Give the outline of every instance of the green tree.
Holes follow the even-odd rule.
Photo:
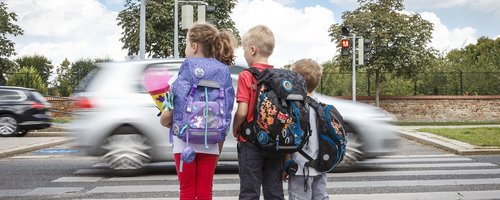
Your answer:
[[[146,4],[146,45],[145,50],[151,57],[156,58],[172,57],[174,52],[173,48],[174,44],[174,1],[158,0],[148,0]],[[120,12],[117,18],[118,24],[123,30],[122,35],[123,49],[127,49],[129,53],[139,54],[139,40],[140,0],[125,0],[125,9]],[[235,27],[235,23],[230,17],[231,10],[235,7],[237,0],[207,0],[208,5],[216,5],[215,13],[207,15],[207,19],[212,17],[216,26],[221,29],[226,29],[232,31],[238,39],[240,34]],[[180,28],[181,23],[179,22],[179,50],[180,56],[184,56],[185,36],[186,32]],[[179,20],[181,19],[180,5],[179,7]]]
[[[51,73],[51,71],[53,68],[53,66],[50,60],[44,56],[40,55],[33,55],[31,56],[24,56],[20,57],[15,60],[19,65],[21,67],[34,67],[37,71],[44,82],[47,83]]]
[[[33,67],[23,67],[16,73],[10,74],[7,81],[7,85],[14,86],[18,86],[32,88],[36,89],[42,93],[45,94],[48,92],[46,84],[38,73],[38,71]]]
[[[465,72],[500,72],[500,38],[492,39],[485,37],[480,37],[476,44],[471,44],[461,49],[455,49],[449,52],[446,58],[452,63],[454,70],[459,70]]]
[[[342,38],[340,30],[342,26],[349,26],[351,32],[359,36],[363,36],[372,40],[372,46],[369,58],[364,66],[369,74],[374,74],[375,78],[375,87],[376,105],[379,105],[380,84],[383,80],[384,74],[388,74],[394,76],[411,78],[428,67],[434,57],[434,50],[426,48],[430,40],[433,29],[431,23],[421,18],[420,14],[411,14],[403,13],[404,7],[403,0],[358,0],[360,5],[356,10],[344,12],[342,16],[343,24],[333,24],[329,30],[329,35],[332,37],[332,41],[338,41]],[[341,64],[341,66],[349,66],[347,69],[351,68],[350,58],[342,57],[336,58]]]
[[[6,58],[1,58],[0,56],[0,85],[6,84],[6,77],[11,73],[18,71],[19,66],[14,62]]]
[[[99,58],[95,59],[85,58],[86,59],[81,59],[73,63],[69,70],[68,78],[69,77],[71,77],[70,82],[69,80],[72,90],[72,92],[77,89],[77,87],[84,78],[92,71],[96,68],[96,64],[102,62],[107,62],[112,61],[111,59],[107,58]]]
[[[60,65],[57,69],[57,76],[52,85],[54,85],[54,90],[53,95],[60,96],[67,96],[71,95],[74,87],[74,85],[72,85],[72,77],[70,73],[71,62],[66,58]]]
[[[5,2],[0,2],[0,77],[0,82],[5,84],[5,78],[9,72],[13,70],[12,68],[16,67],[11,61],[7,59],[7,58],[16,54],[14,46],[15,43],[8,38],[9,35],[16,36],[23,35],[23,30],[17,25],[12,22],[17,22],[17,15],[12,12],[8,12],[8,8]]]
[[[471,44],[463,48],[450,51],[446,57],[450,64],[450,69],[444,69],[448,72],[455,72],[460,74],[454,79],[460,79],[462,84],[460,87],[463,94],[500,94],[500,38],[492,39],[485,37],[480,37],[476,44]]]

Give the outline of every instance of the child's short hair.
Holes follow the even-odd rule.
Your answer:
[[[273,32],[266,26],[262,25],[258,25],[248,30],[244,35],[242,39],[242,45],[250,46],[254,46],[258,48],[259,49],[262,56],[264,56],[269,57],[273,52],[275,44],[275,40]]]
[[[322,76],[322,67],[315,61],[311,59],[301,59],[292,64],[291,69],[291,70],[296,72],[300,74],[304,77],[306,84],[306,88],[309,93],[313,92],[319,84],[321,80]]]

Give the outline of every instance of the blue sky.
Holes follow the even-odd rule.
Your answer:
[[[124,0],[0,0],[7,3],[9,10],[18,13],[18,23],[25,32],[23,36],[13,38],[18,56],[38,54],[46,56],[57,66],[66,58],[73,62],[80,58],[86,58],[109,57],[115,60],[124,60],[127,52],[121,49],[122,45],[119,39],[121,35],[121,29],[117,26],[116,17],[118,13],[123,7]],[[357,0],[240,0],[231,15],[238,29],[241,34],[253,26],[259,24],[263,24],[270,27],[275,33],[277,44],[273,55],[270,60],[273,64],[280,66],[302,58],[311,58],[321,62],[325,62],[337,54],[335,50],[336,44],[330,41],[327,32],[328,28],[331,24],[341,22],[342,12],[353,10],[357,7]],[[500,36],[500,0],[404,0],[405,11],[421,14],[424,19],[431,21],[434,25],[433,39],[429,45],[443,52],[469,44],[474,44],[480,36],[495,38]],[[239,48],[237,62],[243,64],[242,52]]]

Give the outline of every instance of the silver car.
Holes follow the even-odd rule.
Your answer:
[[[173,161],[172,145],[169,141],[169,130],[159,124],[159,112],[153,100],[143,85],[143,72],[149,68],[166,68],[173,74],[177,74],[183,59],[163,59],[159,60],[134,61],[102,63],[83,80],[74,95],[76,97],[74,117],[69,126],[75,137],[76,144],[84,150],[85,154],[92,156],[99,156],[114,169],[140,169],[148,163],[154,162]],[[343,116],[347,124],[349,133],[347,155],[342,163],[348,166],[356,165],[357,161],[368,158],[389,154],[395,150],[397,141],[395,126],[391,125],[393,119],[391,115],[375,107],[364,104],[318,95],[323,102],[334,105]],[[219,164],[225,161],[237,161],[236,139],[230,133],[226,139],[223,150],[219,159]],[[230,68],[235,86],[237,83],[237,75],[245,68],[235,66]]]

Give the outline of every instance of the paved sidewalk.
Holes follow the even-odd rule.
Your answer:
[[[418,141],[418,142],[433,146],[459,155],[479,155],[496,154],[500,154],[500,147],[487,147],[477,146],[452,139],[429,133],[423,132],[418,132],[417,129],[424,128],[464,128],[487,127],[500,127],[500,125],[462,125],[458,126],[400,126],[399,132],[402,137]]]
[[[23,137],[0,137],[0,158],[8,157],[19,154],[26,153],[44,148],[45,148],[70,142],[72,138],[68,136],[65,136],[59,133],[45,133],[41,135],[36,134],[30,135],[30,132],[27,136]]]

